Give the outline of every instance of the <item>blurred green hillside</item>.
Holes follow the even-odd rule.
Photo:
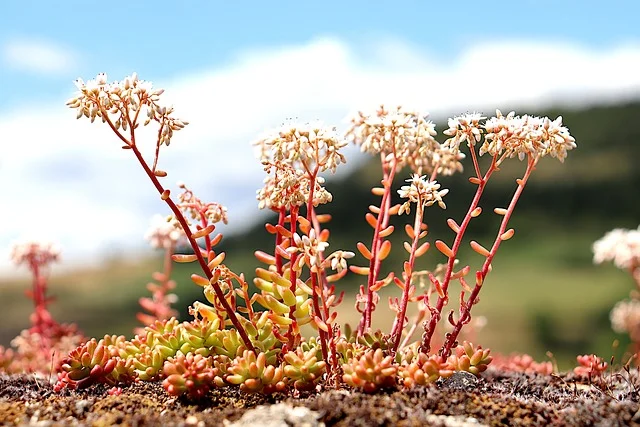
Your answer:
[[[606,358],[614,354],[619,356],[628,343],[625,336],[617,336],[611,331],[608,315],[615,302],[626,297],[634,284],[627,274],[609,265],[593,266],[591,244],[614,227],[635,228],[640,222],[639,188],[640,184],[640,129],[632,125],[640,119],[640,101],[623,105],[603,106],[576,111],[557,110],[534,112],[554,118],[561,113],[579,148],[570,152],[564,165],[550,157],[542,160],[526,188],[510,224],[516,231],[514,238],[501,246],[473,314],[485,316],[489,324],[478,333],[477,341],[497,352],[527,352],[542,360],[547,350],[553,352],[562,367],[571,367],[577,353],[595,352]],[[59,299],[51,308],[58,321],[77,322],[88,335],[99,336],[109,333],[129,335],[136,324],[137,298],[147,294],[144,287],[152,271],[162,268],[159,256],[136,259],[107,258],[101,268],[56,275],[55,266],[50,288]],[[372,231],[363,219],[369,205],[377,202],[369,190],[380,182],[378,159],[373,159],[340,179],[329,179],[327,185],[335,201],[319,211],[332,214],[330,250],[344,249],[354,251],[359,240],[369,244]],[[465,162],[466,171],[462,175],[442,178],[442,186],[451,190],[446,197],[447,211],[432,206],[426,211],[430,242],[440,239],[451,242],[454,236],[444,222],[449,216],[460,222],[472,198],[475,187],[468,183],[470,162]],[[251,254],[257,249],[272,250],[273,242],[261,224],[243,234],[225,238],[219,248],[227,252],[226,262],[229,267],[250,277],[258,264]],[[21,294],[28,284],[20,280],[0,279],[5,308],[1,313],[0,343],[5,345],[28,323],[29,303]],[[487,213],[497,206],[505,206],[515,189],[514,179],[522,174],[525,165],[511,158],[492,179],[480,204]],[[182,318],[187,319],[187,306],[197,299],[204,300],[201,289],[190,282],[189,276],[197,266],[178,264],[175,269]],[[353,309],[353,296],[363,278],[350,273],[338,286],[347,293],[338,321],[355,324],[360,317]],[[489,246],[499,225],[497,215],[486,214],[473,221],[467,237]],[[405,252],[401,247],[403,232],[398,228],[392,239],[395,250],[382,267],[399,272]],[[391,321],[385,295],[374,318],[374,326],[389,330]],[[432,248],[420,261],[418,267],[430,269],[445,258]],[[464,250],[460,261],[477,267],[482,258],[470,250]],[[458,284],[452,284],[451,308],[457,309]],[[404,172],[399,174],[396,189],[409,174]],[[410,217],[395,218],[396,225],[402,226]],[[387,295],[398,295],[396,287],[389,286]],[[614,339],[620,339],[620,349],[612,350]],[[364,266],[363,260],[358,254],[353,263]]]

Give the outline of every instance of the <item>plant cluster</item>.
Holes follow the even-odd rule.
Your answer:
[[[11,259],[16,266],[24,265],[29,269],[32,280],[31,289],[26,291],[25,295],[33,301],[33,311],[30,317],[31,326],[20,333],[17,337],[12,340],[10,349],[0,346],[0,370],[9,373],[20,373],[24,372],[37,373],[54,372],[59,370],[62,358],[79,345],[86,339],[82,333],[75,324],[62,324],[56,321],[51,314],[47,306],[55,299],[48,294],[48,275],[51,265],[60,259],[60,249],[51,242],[25,241],[14,244],[11,251]]]
[[[177,302],[177,296],[171,292],[176,286],[176,282],[171,277],[173,266],[173,262],[172,258],[177,246],[182,240],[183,234],[180,229],[168,222],[159,215],[152,217],[152,223],[145,236],[153,248],[164,250],[163,265],[163,272],[153,272],[152,277],[154,281],[150,282],[146,285],[147,290],[151,293],[151,297],[143,297],[139,299],[139,304],[144,311],[137,314],[137,319],[144,325],[148,325],[158,320],[164,320],[178,316],[178,312],[170,306]],[[137,328],[134,332],[138,334],[144,334],[143,328]]]
[[[574,370],[574,374],[587,376],[590,378],[601,377],[608,367],[608,363],[601,358],[592,353],[588,355],[580,355],[576,358],[578,365]]]
[[[567,152],[577,146],[561,120],[501,113],[489,118],[473,113],[449,119],[445,142],[437,142],[435,126],[424,114],[399,107],[381,107],[369,113],[360,112],[351,118],[346,135],[320,123],[288,123],[256,141],[266,176],[263,187],[257,193],[259,208],[272,210],[278,219],[264,227],[273,237],[273,249],[254,253],[264,267],[257,268],[252,282],[224,265],[226,254],[216,249],[223,236],[215,231],[216,223],[228,221],[223,205],[202,201],[183,183],[176,198],[163,182],[168,173],[159,168],[160,153],[188,123],[173,116],[174,109],[160,105],[161,90],[133,75],[113,84],[101,73],[94,80],[75,82],[79,92],[67,105],[77,110],[77,117],[105,123],[138,162],[169,209],[168,234],[182,235],[188,250],[175,253],[175,241],[154,233],[156,239],[172,261],[196,264],[200,271],[190,277],[202,289],[206,302],[195,301],[190,308],[192,321],[180,322],[169,315],[166,304],[170,270],[154,276],[158,284],[149,287],[157,298],[140,301],[149,314],[140,316],[141,322],[151,322],[132,338],[109,336],[80,345],[62,360],[57,389],[85,387],[95,383],[116,384],[135,380],[162,381],[169,394],[203,397],[211,387],[239,386],[242,391],[266,393],[311,390],[324,386],[344,384],[368,392],[400,386],[426,385],[460,370],[480,375],[492,361],[489,349],[458,341],[465,326],[473,327],[471,314],[500,245],[515,234],[508,224],[517,203],[539,160],[547,154],[564,162]],[[371,240],[355,244],[361,258],[354,266],[346,263],[357,254],[346,250],[328,251],[330,234],[326,225],[332,217],[318,210],[333,199],[325,185],[325,173],[333,172],[346,161],[342,150],[351,142],[380,159],[382,179],[371,191],[380,201],[370,207],[365,219],[372,229]],[[452,241],[436,240],[433,244],[446,261],[430,271],[417,268],[417,261],[430,250],[426,209],[435,205],[444,210],[449,191],[440,180],[463,170],[462,161],[469,155],[473,172],[468,181],[477,189],[465,217],[446,220],[453,234]],[[488,246],[464,239],[473,220],[483,213],[480,203],[491,177],[498,172],[503,162],[516,157],[527,164],[508,205],[492,209],[500,222],[495,238]],[[336,292],[336,283],[350,272],[364,277],[354,304],[363,317],[354,330],[337,322],[338,309],[344,294]],[[413,215],[404,228],[406,259],[399,268],[382,278],[382,265],[391,252],[392,216]],[[388,303],[396,318],[388,331],[372,330],[372,319],[380,301],[380,290],[393,283],[401,292]],[[143,154],[137,129],[153,123],[158,129],[151,163]],[[458,255],[464,241],[484,260],[482,266],[473,273],[470,265],[461,264]],[[461,284],[456,309],[448,309],[453,283]],[[406,317],[409,304],[417,304],[419,315],[411,321]],[[406,184],[395,190],[394,181],[408,169]],[[444,322],[449,330],[440,338],[436,332]],[[304,325],[316,332],[310,337],[302,333]],[[418,341],[411,340],[418,328],[424,332]],[[393,204],[394,190],[403,201]]]
[[[494,355],[492,363],[492,368],[503,371],[507,371],[531,373],[536,373],[544,375],[549,375],[555,371],[553,363],[550,361],[540,362],[536,361],[533,357],[527,354],[512,354],[514,355],[504,356]]]

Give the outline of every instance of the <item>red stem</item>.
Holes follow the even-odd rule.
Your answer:
[[[441,318],[441,314],[444,306],[448,300],[448,288],[451,278],[456,258],[458,252],[467,228],[472,218],[472,213],[477,207],[488,180],[494,171],[497,170],[496,163],[496,157],[494,157],[491,164],[484,177],[476,176],[480,181],[477,189],[468,211],[459,227],[459,231],[456,235],[452,249],[452,255],[448,258],[447,269],[441,287],[445,296],[438,296],[435,308],[436,312],[432,313],[424,334],[421,346],[421,351],[428,354],[430,351],[430,346],[431,340],[438,322]],[[475,166],[477,164],[477,159],[473,147],[470,149]],[[475,169],[479,172],[479,167]]]
[[[371,257],[369,267],[369,272],[367,286],[367,298],[363,322],[361,323],[362,329],[359,326],[358,335],[362,334],[371,327],[373,306],[373,292],[372,288],[377,280],[381,263],[378,255],[381,246],[380,235],[381,230],[387,226],[389,218],[388,212],[390,207],[391,199],[391,189],[396,170],[396,160],[394,155],[390,165],[385,163],[384,156],[385,155],[381,154],[383,173],[383,182],[384,192],[380,207],[380,211],[378,215],[371,248]]]
[[[294,347],[295,334],[297,336],[297,322],[294,314],[296,309],[296,304],[290,307],[289,317],[292,321],[288,328],[286,335],[288,342],[288,347],[291,351]],[[297,286],[297,273],[295,265],[299,254],[295,252],[291,255],[290,266],[290,283],[291,281],[290,289],[295,295]],[[290,231],[292,235],[296,233],[296,228],[298,212],[298,207],[292,206],[290,214]]]
[[[34,308],[33,328],[36,332],[41,333],[45,332],[43,313],[46,312],[45,294],[46,290],[46,282],[40,272],[40,268],[38,264],[35,260],[31,259],[30,262],[30,268],[33,274],[32,289]]]
[[[424,208],[421,205],[420,199],[416,205],[416,211],[414,223],[414,237],[412,242],[411,251],[409,259],[409,270],[405,279],[400,311],[397,315],[395,324],[391,333],[394,343],[392,350],[394,354],[397,351],[405,324],[405,320],[410,287],[412,282],[412,273],[413,273],[416,256],[415,254],[418,247],[419,242]]]
[[[162,195],[165,190],[154,173],[149,167],[136,145],[135,136],[135,130],[140,109],[136,113],[134,123],[130,120],[128,107],[123,114],[129,125],[131,141],[127,140],[115,127],[107,112],[101,104],[99,100],[95,99],[96,105],[100,108],[102,116],[115,134],[133,151],[136,157],[158,192]],[[213,275],[201,253],[200,247],[192,236],[188,225],[180,210],[170,197],[166,197],[165,201],[182,227],[198,261],[202,270],[209,280]],[[212,286],[226,313],[239,334],[248,351],[255,351],[254,347],[251,342],[245,330],[239,321],[235,313],[225,298],[222,290],[217,283],[213,283]]]
[[[314,310],[317,314],[320,319],[324,321],[326,319],[322,319],[322,313],[320,309],[318,298],[318,292],[317,294],[318,284],[317,275],[312,272],[311,274],[313,295],[312,293],[312,302]],[[325,331],[319,328],[318,328],[322,351],[324,359],[328,361],[327,336]]]
[[[313,203],[313,198],[315,190],[315,185],[319,168],[317,164],[313,172],[310,173],[305,163],[304,167],[306,170],[310,180],[309,187],[309,195],[307,203],[307,214],[306,218],[313,226],[313,221],[315,217],[315,211]],[[318,293],[318,276],[311,271],[312,289],[312,303],[315,313],[321,320],[325,321],[327,317],[323,318],[323,313],[320,308]],[[319,328],[319,335],[323,357],[324,359],[328,361],[328,345],[326,332]],[[316,233],[316,237],[319,238],[319,229],[313,228]],[[294,315],[292,311],[291,316]]]
[[[459,319],[456,323],[452,332],[448,334],[439,354],[444,361],[451,353],[452,348],[456,341],[462,327],[469,322],[471,317],[470,313],[472,307],[475,303],[478,295],[489,270],[492,261],[502,241],[501,237],[505,232],[510,218],[529,178],[536,165],[538,158],[529,156],[528,159],[527,168],[523,177],[520,181],[504,216],[495,240],[489,254],[486,258],[480,271],[476,272],[481,276],[477,279],[473,290],[466,303],[462,305]]]
[[[201,250],[195,239],[193,238],[188,225],[180,210],[169,196],[165,201],[173,213],[175,217],[181,225],[199,263],[201,268],[209,280],[213,277],[212,271],[208,268],[208,264],[202,255]],[[217,283],[211,283],[214,291],[230,320],[238,332],[246,348],[251,351],[255,350],[246,332],[226,299],[222,290]],[[132,142],[130,146],[136,157],[155,187],[161,196],[165,190],[155,175],[150,169],[136,145]],[[106,122],[110,123],[109,118]]]

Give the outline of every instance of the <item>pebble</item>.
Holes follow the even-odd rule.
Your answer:
[[[295,407],[282,403],[272,405],[261,405],[244,413],[240,419],[234,422],[224,420],[225,427],[251,427],[255,426],[270,427],[288,427],[293,425],[300,427],[324,427],[325,423],[319,421],[320,413],[301,406]]]
[[[92,406],[92,402],[88,400],[80,400],[76,402],[74,407],[74,411],[76,415],[80,415],[84,413],[86,411]]]
[[[458,371],[453,374],[442,382],[442,386],[448,388],[460,390],[467,390],[475,388],[479,381],[477,377],[469,372],[463,371]]]

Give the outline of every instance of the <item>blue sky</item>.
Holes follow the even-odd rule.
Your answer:
[[[120,75],[135,70],[151,79],[169,79],[178,74],[232,62],[240,52],[308,42],[322,36],[340,37],[343,41],[362,46],[364,51],[375,49],[376,40],[391,38],[402,40],[443,60],[453,57],[470,44],[485,40],[508,39],[569,42],[596,49],[606,49],[639,38],[640,30],[635,20],[640,14],[640,1],[548,1],[529,0],[480,2],[476,1],[407,1],[393,4],[387,1],[278,1],[274,2],[164,1],[112,1],[105,3],[69,0],[59,2],[26,0],[19,2],[7,2],[0,17],[0,42],[4,44],[21,40],[48,41],[75,54],[74,66],[62,72],[47,76],[4,63],[0,70],[0,80],[4,82],[0,91],[0,109],[60,94],[68,89],[63,85],[78,75],[91,75],[108,68],[112,74]]]
[[[290,116],[305,120],[318,119],[343,127],[346,114],[382,103],[399,103],[430,112],[435,118],[476,109],[490,113],[494,108],[538,108],[555,104],[578,105],[640,98],[640,29],[635,21],[640,14],[640,1],[513,1],[475,2],[299,1],[295,2],[113,1],[27,1],[3,3],[0,24],[0,192],[18,208],[0,210],[0,223],[13,225],[0,228],[0,269],[11,242],[34,235],[60,242],[69,260],[90,256],[105,248],[144,247],[143,234],[152,214],[166,211],[133,161],[120,151],[106,128],[80,121],[63,104],[74,92],[73,80],[107,72],[110,80],[119,80],[134,71],[164,89],[167,102],[176,105],[176,115],[192,123],[177,135],[162,161],[172,180],[186,181],[203,199],[220,201],[229,207],[231,227],[242,228],[256,213],[255,191],[263,181],[260,165],[254,160],[250,142]],[[87,229],[92,229],[92,239],[86,239]]]

